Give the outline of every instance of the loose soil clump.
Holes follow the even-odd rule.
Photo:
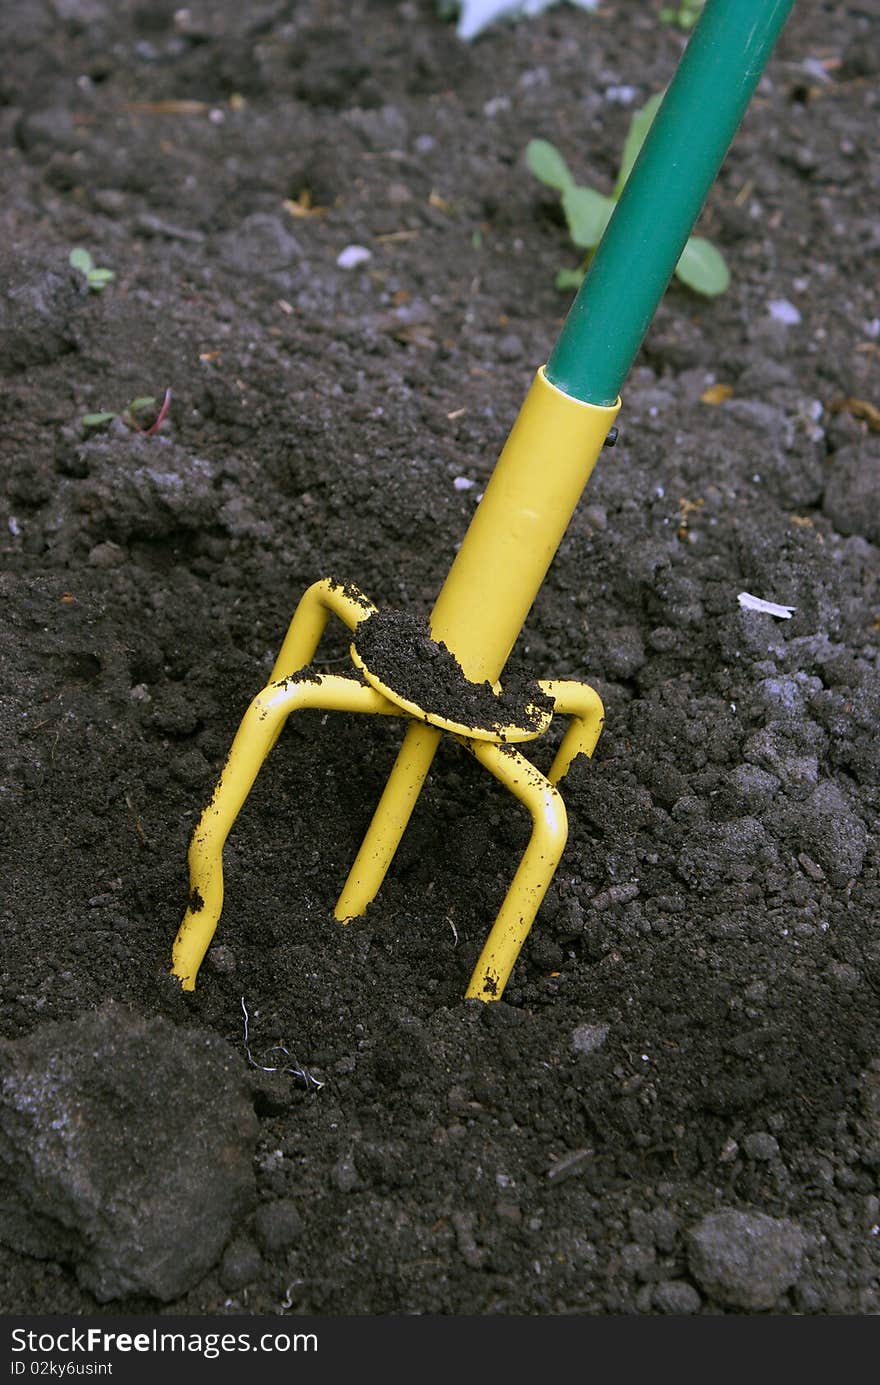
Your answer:
[[[523,670],[506,669],[503,686],[497,693],[488,679],[478,683],[466,677],[457,659],[444,642],[432,638],[429,622],[405,612],[379,610],[358,625],[353,646],[367,669],[385,686],[426,713],[474,730],[497,732],[504,741],[504,728],[514,727],[525,732],[537,731],[553,708],[553,702]]]

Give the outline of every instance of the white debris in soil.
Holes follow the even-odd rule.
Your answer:
[[[797,608],[790,606],[786,606],[754,596],[746,592],[742,592],[737,595],[740,608],[775,616],[780,618],[789,619]]]
[[[632,104],[638,94],[637,88],[629,85],[614,85],[606,88],[605,93],[606,100],[612,103],[624,105],[624,106]]]
[[[806,75],[823,84],[829,83],[832,79],[822,60],[818,58],[808,57],[801,64],[802,69]]]
[[[355,268],[370,261],[372,257],[371,251],[366,247],[353,244],[344,248],[337,258],[337,266],[347,270]]]
[[[768,302],[768,312],[773,319],[785,325],[795,325],[801,322],[801,313],[795,305],[786,299],[773,299]]]
[[[458,476],[454,478],[453,484],[456,491],[465,491],[471,489],[475,486],[476,482],[472,479],[465,476]]]
[[[584,1024],[575,1028],[572,1034],[572,1046],[575,1052],[582,1053],[595,1053],[603,1046],[609,1032],[609,1026],[605,1024]]]
[[[446,8],[453,12],[457,9],[459,14],[456,32],[459,38],[468,41],[474,39],[486,28],[502,19],[515,20],[536,15],[558,3],[560,0],[458,0],[458,4],[448,2]],[[596,8],[599,0],[571,0],[577,7],[588,10]]]

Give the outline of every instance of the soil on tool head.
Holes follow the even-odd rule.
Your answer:
[[[401,743],[398,719],[311,711],[293,715],[255,784],[224,851],[225,907],[193,993],[169,979],[170,947],[189,896],[186,847],[250,700],[267,681],[295,604],[315,580],[343,572],[382,610],[426,620],[536,368],[549,354],[569,302],[553,278],[578,263],[553,193],[525,169],[528,140],[550,139],[581,182],[610,193],[632,112],[670,80],[686,37],[641,0],[615,0],[592,12],[563,5],[463,44],[430,2],[263,5],[21,1],[0,11],[2,50],[17,55],[0,78],[2,535],[3,957],[0,967],[0,1277],[8,1313],[351,1314],[872,1314],[880,1310],[880,942],[877,937],[878,675],[878,29],[866,8],[798,3],[704,210],[699,229],[728,259],[731,288],[709,301],[673,281],[625,386],[617,447],[601,458],[513,653],[532,678],[580,678],[600,690],[608,718],[595,755],[564,777],[570,842],[501,1003],[461,998],[528,837],[526,814],[451,738],[445,738],[382,890],[362,918],[341,927],[332,911]],[[351,671],[348,630],[331,621],[313,664],[316,675]],[[128,405],[171,388],[170,414],[150,436],[127,422]],[[67,262],[77,245],[116,277],[98,288]],[[558,718],[527,753],[545,770],[564,729]],[[149,1149],[162,1195],[148,1196],[131,1147]],[[788,620],[739,606],[742,592],[794,609]],[[191,1167],[192,1148],[216,1149],[221,1178]],[[169,1123],[159,1132],[138,1125],[161,1106]],[[245,1085],[253,1123],[230,1089]]]
[[[544,717],[553,711],[553,702],[524,670],[507,667],[502,688],[497,694],[489,680],[475,682],[466,677],[459,662],[444,642],[433,639],[428,621],[404,611],[376,611],[358,626],[353,646],[370,673],[392,692],[427,713],[475,730],[498,731],[512,727],[525,731],[538,730]]]

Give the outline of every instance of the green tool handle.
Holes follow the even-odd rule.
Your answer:
[[[579,401],[606,406],[615,402],[780,32],[795,0],[707,0],[570,312],[545,369],[550,383]]]

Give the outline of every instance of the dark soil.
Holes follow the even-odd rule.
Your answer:
[[[369,674],[387,689],[420,709],[425,715],[477,731],[496,731],[501,741],[508,738],[504,733],[515,727],[518,737],[542,729],[555,704],[524,671],[508,665],[498,693],[487,679],[479,684],[467,679],[457,659],[444,642],[432,639],[429,620],[399,610],[379,610],[358,625],[353,646]]]
[[[799,0],[709,199],[699,227],[728,257],[733,285],[709,302],[672,283],[624,389],[618,447],[602,456],[514,652],[533,677],[586,679],[603,695],[608,719],[593,761],[577,760],[561,785],[570,817],[569,846],[501,1003],[461,997],[528,836],[526,814],[451,738],[445,738],[385,886],[362,920],[341,927],[331,911],[401,742],[399,720],[307,711],[291,718],[228,840],[224,914],[193,994],[169,978],[170,948],[188,898],[187,844],[249,701],[265,683],[298,597],[321,576],[356,583],[378,607],[425,620],[536,368],[548,356],[567,306],[553,275],[576,261],[553,195],[524,170],[525,143],[536,135],[556,142],[581,180],[609,192],[632,110],[670,79],[686,39],[643,0],[608,0],[592,15],[563,5],[464,45],[429,3],[58,0],[17,0],[0,8],[2,495],[3,958],[0,1202],[22,1213],[0,1229],[1,1305],[7,1314],[874,1314],[880,1311],[880,939],[878,923],[880,324],[877,118],[880,39],[874,7]],[[137,1278],[137,1246],[103,1245],[140,1121],[167,1119],[153,1167],[161,1187],[180,1111],[174,1071],[194,1103],[202,1043],[249,1090],[257,1121],[231,1120],[228,1139],[255,1171],[250,1200],[232,1189],[222,1248],[208,1234],[188,1276]],[[104,1196],[68,1215],[57,1144],[72,1128],[49,1114],[64,1090]],[[150,435],[123,419],[89,430],[82,415],[170,390],[169,417]],[[333,621],[314,662],[318,673],[349,671],[350,631]],[[77,244],[116,277],[97,292],[67,262]],[[739,608],[741,591],[796,608],[790,620]],[[544,770],[564,729],[556,721],[527,751]],[[210,1189],[213,1163],[189,1125],[190,1161]],[[103,1075],[86,1106],[73,1099],[89,1060]],[[167,1102],[140,1101],[137,1083],[167,1082]],[[371,257],[347,270],[337,257],[354,244]],[[125,1224],[153,1215],[134,1198]],[[150,1062],[169,1043],[180,1062]]]

